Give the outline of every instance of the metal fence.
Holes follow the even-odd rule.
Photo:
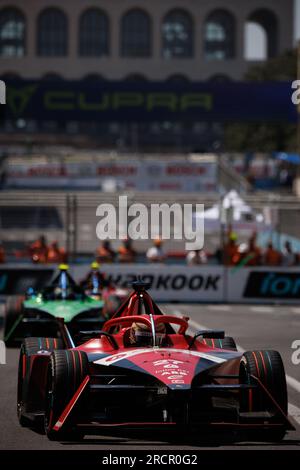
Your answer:
[[[10,259],[13,260],[15,251],[36,239],[42,234],[46,235],[48,242],[56,240],[69,252],[71,261],[75,261],[78,256],[92,256],[100,242],[96,235],[96,227],[98,220],[96,216],[96,210],[99,204],[107,203],[112,204],[118,212],[119,197],[125,193],[105,193],[80,191],[76,192],[50,191],[14,191],[0,191],[0,241],[2,241]],[[278,248],[282,246],[286,239],[290,240],[295,250],[300,252],[300,207],[299,200],[292,196],[278,196],[263,193],[243,196],[243,202],[253,213],[262,214],[264,218],[270,219],[270,226],[259,234],[259,242],[264,245],[271,238],[274,244]],[[177,202],[181,204],[204,204],[205,209],[222,206],[222,198],[217,194],[173,193],[133,192],[126,194],[129,205],[133,203],[142,203],[149,208],[151,204],[159,204],[163,203],[172,204]],[[222,243],[222,233],[226,232],[232,220],[233,210],[229,208],[224,211],[220,210],[221,225],[215,230],[208,230],[205,222],[205,249],[212,254]],[[255,228],[247,218],[250,212],[244,214],[245,220],[241,222],[242,230],[236,229],[239,242],[246,241],[250,234]],[[184,241],[169,240],[165,244],[165,250],[181,252],[184,250]],[[151,240],[133,242],[138,252],[143,252],[151,245]],[[113,245],[117,247],[119,242],[115,241]]]

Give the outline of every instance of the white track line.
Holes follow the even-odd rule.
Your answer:
[[[207,309],[211,311],[225,311],[225,312],[230,310],[230,306],[228,305],[209,305],[208,307],[207,305]]]
[[[299,424],[300,424],[300,408],[294,405],[289,403],[288,406],[288,412],[290,416],[292,416],[295,421]]]
[[[286,375],[286,379],[288,384],[295,390],[299,393],[300,393],[300,382],[298,381],[294,378],[288,375]]]
[[[289,409],[289,413],[298,424],[300,425],[300,408],[294,405],[289,403],[288,405]],[[300,393],[300,382],[298,381],[294,378],[288,375],[286,375],[286,380],[288,385],[299,393]],[[189,321],[189,325],[191,326],[193,330],[204,330],[208,328],[191,319]],[[182,312],[178,310],[174,310],[173,313],[176,316],[182,316]],[[245,352],[245,348],[244,350],[239,344],[237,344],[237,348],[239,352]]]
[[[261,306],[251,306],[250,309],[250,311],[257,313],[272,313],[274,312],[274,308],[273,307]]]

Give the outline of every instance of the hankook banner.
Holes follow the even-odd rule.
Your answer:
[[[150,294],[158,301],[200,302],[258,303],[275,303],[273,302],[300,304],[300,268],[266,268],[260,267],[235,269],[218,266],[198,266],[191,267],[179,265],[142,264],[132,265],[106,264],[102,266],[102,270],[113,283],[120,287],[130,288],[132,282],[139,276],[150,284]],[[14,267],[2,265],[0,271],[0,296],[18,294],[23,294],[29,286],[38,289],[49,282],[56,269],[56,266],[34,266],[18,265]],[[72,274],[78,282],[82,280],[90,269],[89,265],[77,265],[70,268]]]

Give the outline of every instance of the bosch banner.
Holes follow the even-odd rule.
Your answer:
[[[193,121],[297,121],[297,111],[291,100],[291,82],[254,83],[238,82],[221,83],[205,82],[176,83],[164,82],[111,82],[101,81],[97,82],[87,81],[28,81],[18,80],[6,82],[7,90],[7,102],[4,113],[5,119],[30,119],[62,121],[70,120],[74,121],[129,121],[133,122],[152,121],[174,121],[178,120]]]
[[[217,190],[218,180],[217,166],[216,162],[196,162],[179,159],[172,161],[165,159],[156,160],[150,159],[143,161],[128,160],[124,158],[120,161],[104,160],[100,162],[89,162],[89,164],[77,162],[57,162],[41,163],[32,161],[26,162],[21,160],[17,163],[8,160],[5,164],[6,186],[12,188],[23,187],[37,188],[52,187],[56,188],[75,187],[86,187],[96,189],[106,190],[111,188],[125,190],[152,191],[175,191],[194,192],[203,191],[208,192]]]

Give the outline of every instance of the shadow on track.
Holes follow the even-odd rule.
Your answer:
[[[151,445],[157,447],[168,445],[176,447],[184,446],[203,447],[210,447],[217,448],[226,446],[245,447],[243,446],[265,448],[276,445],[276,447],[283,449],[289,446],[300,446],[300,440],[285,439],[281,442],[264,441],[260,440],[255,440],[255,435],[249,440],[249,435],[234,433],[227,435],[216,433],[209,435],[205,435],[185,434],[173,432],[165,432],[156,431],[155,435],[148,430],[117,430],[115,429],[113,434],[111,430],[102,430],[101,434],[95,432],[87,434],[83,440],[75,441],[57,441],[64,446],[77,446],[104,445],[108,446],[115,445],[123,445],[125,450],[127,446],[133,446],[139,447],[147,445]],[[37,434],[42,435],[44,434],[42,430],[31,430]]]

